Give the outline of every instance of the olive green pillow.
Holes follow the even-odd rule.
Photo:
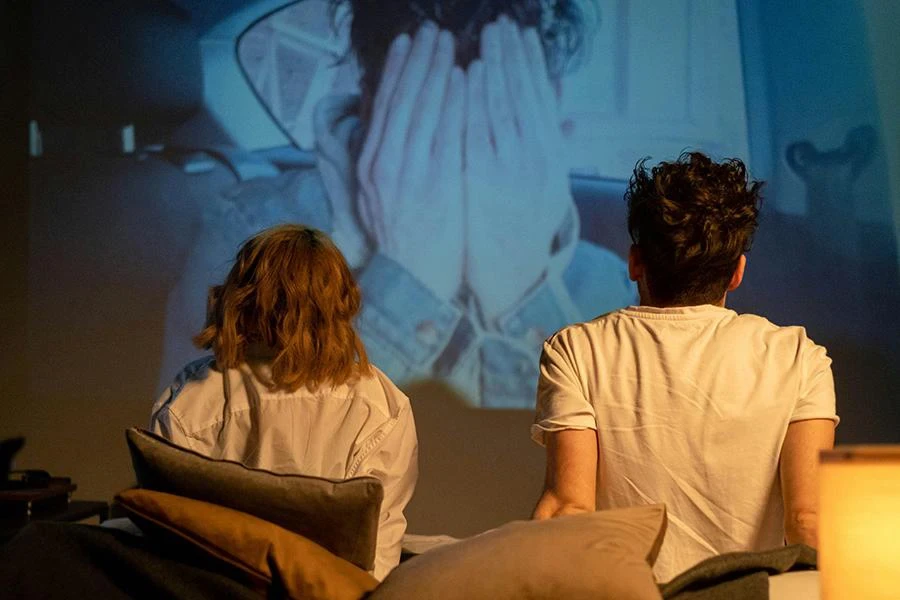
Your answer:
[[[261,518],[302,536],[320,545],[336,555],[366,570],[374,568],[378,525],[383,493],[381,482],[376,478],[368,476],[337,480],[309,476],[279,474],[264,470],[250,468],[233,461],[215,460],[174,444],[148,431],[132,428],[126,431],[126,437],[139,487],[202,501],[236,510]]]

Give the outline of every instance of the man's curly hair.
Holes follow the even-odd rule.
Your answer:
[[[523,27],[535,27],[542,41],[550,77],[559,77],[582,56],[596,21],[595,0],[331,0],[332,14],[340,14],[340,8],[346,4],[351,15],[350,40],[351,50],[357,58],[363,74],[361,84],[365,92],[374,95],[390,45],[394,38],[403,33],[412,36],[425,21],[431,21],[454,34],[456,42],[456,63],[463,68],[479,56],[480,33],[484,26],[504,14]]]
[[[654,302],[666,305],[692,305],[719,302],[724,295],[741,255],[749,250],[757,227],[763,181],[750,181],[744,163],[738,159],[728,159],[718,164],[700,152],[685,152],[675,162],[663,162],[648,170],[645,166],[646,158],[637,163],[625,197],[628,208],[628,228],[632,240],[638,249],[646,269],[648,290]]]

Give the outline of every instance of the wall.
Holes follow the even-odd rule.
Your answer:
[[[889,174],[895,231],[900,232],[900,109],[900,70],[897,65],[897,58],[900,54],[900,39],[896,34],[895,24],[900,22],[900,4],[893,2],[885,2],[878,0],[865,0],[863,4],[865,15],[869,44],[873,59],[873,69]],[[896,237],[900,245],[900,234]]]
[[[895,439],[900,412],[894,400],[900,362],[892,315],[900,303],[898,290],[895,212],[891,181],[900,168],[896,154],[896,136],[886,124],[896,121],[896,103],[890,101],[898,54],[892,51],[882,27],[890,9],[857,2],[831,1],[812,11],[805,2],[740,1],[753,173],[767,180],[763,217],[743,287],[734,298],[735,308],[762,313],[777,323],[801,322],[816,341],[825,345],[833,359],[839,412],[845,417],[837,432],[839,443]],[[871,126],[876,133],[869,159],[858,169],[851,169],[844,155],[849,133],[858,126]],[[788,159],[790,145],[809,142],[815,149],[819,162],[803,179]],[[760,255],[782,252],[784,259],[778,264],[758,260]],[[823,225],[823,215],[831,211],[831,225]]]
[[[133,482],[123,436],[125,426],[146,424],[158,376],[167,295],[188,252],[198,223],[172,215],[199,214],[235,176],[220,164],[206,173],[189,175],[167,156],[151,153],[121,156],[112,145],[99,152],[53,151],[30,163],[27,180],[21,167],[17,187],[10,188],[2,222],[4,290],[2,300],[0,437],[22,433],[29,439],[17,467],[43,468],[75,478],[79,498],[107,498]],[[805,192],[782,159],[786,144],[809,135],[825,148],[837,143],[857,114],[881,120],[888,148],[880,163],[892,178],[895,223],[900,210],[897,200],[897,130],[896,39],[889,24],[896,15],[884,3],[866,2],[865,20],[852,2],[808,15],[799,4],[760,1],[741,4],[755,10],[757,41],[757,74],[747,84],[751,152],[764,153],[759,163],[772,174],[782,213],[803,215]],[[542,450],[529,441],[530,410],[473,410],[440,382],[421,382],[407,387],[415,407],[420,439],[421,477],[418,491],[408,511],[411,532],[467,535],[529,513],[540,491],[544,465]],[[896,402],[897,357],[891,345],[870,350],[856,338],[824,337],[834,354],[844,423],[838,431],[844,442],[897,441],[900,419]],[[740,306],[775,315],[780,322],[795,322],[809,306],[828,303],[835,294],[827,278],[796,290],[810,253],[787,257],[783,271],[761,269],[752,257],[746,290],[735,297]],[[211,146],[230,142],[207,112],[200,109],[168,136],[182,144]],[[815,48],[827,47],[831,28],[857,35],[850,62],[842,62],[839,47],[819,66],[799,33],[805,26],[815,31]],[[776,212],[763,224],[760,253],[778,257],[797,224]],[[63,136],[76,147],[115,137],[115,125],[99,131],[47,129],[48,143]],[[816,103],[796,107],[827,87],[834,73],[841,73],[864,88],[857,94],[829,87]],[[875,54],[870,79],[853,69],[867,58],[858,36],[868,31]],[[23,159],[23,120],[12,125],[11,154]],[[888,199],[876,169],[866,189],[876,189],[872,203]],[[887,295],[879,310],[896,312],[897,302]],[[873,204],[861,214],[881,218],[878,205]],[[821,127],[824,122],[838,123],[834,130]]]
[[[0,194],[0,274],[0,348],[4,348],[0,362],[0,404],[6,407],[0,414],[0,436],[10,435],[14,431],[21,431],[28,405],[28,376],[27,335],[28,215],[29,203],[26,152],[28,145],[26,118],[26,100],[29,87],[28,56],[29,28],[25,3],[4,3],[0,9],[0,70],[6,79],[4,90],[17,89],[25,93],[0,93],[0,174],[3,190]]]

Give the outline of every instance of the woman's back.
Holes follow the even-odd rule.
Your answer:
[[[339,249],[321,232],[301,225],[284,224],[261,232],[243,244],[224,283],[210,289],[207,326],[193,338],[196,346],[213,351],[214,356],[189,364],[152,408],[151,429],[177,443],[216,459],[236,460],[248,466],[279,472],[340,479],[369,474],[380,480],[385,491],[380,516],[374,576],[382,579],[399,561],[401,540],[407,524],[402,511],[412,496],[417,477],[417,440],[409,401],[382,372],[369,364],[364,347],[352,324],[361,307],[361,292]]]
[[[218,371],[212,356],[188,364],[154,406],[151,418],[151,430],[178,444],[213,458],[237,461],[249,466],[281,473],[300,474],[339,479],[372,474],[381,480],[385,490],[378,536],[375,575],[381,579],[399,561],[400,543],[407,524],[402,510],[412,497],[417,478],[417,438],[409,400],[383,373],[373,367],[372,374],[337,386],[325,386],[313,391],[302,387],[294,391],[270,389],[267,363],[243,364],[236,368]]]
[[[391,429],[412,419],[409,400],[383,373],[373,368],[373,374],[336,386],[323,386],[313,392],[304,387],[295,390],[271,389],[270,369],[266,363],[245,363],[237,368],[218,371],[211,355],[188,365],[154,406],[151,421],[153,428],[172,440],[212,458],[238,461],[248,466],[277,472],[306,474],[332,478],[347,478],[357,475],[360,465],[376,445]]]

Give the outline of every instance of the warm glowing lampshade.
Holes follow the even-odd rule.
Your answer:
[[[839,446],[833,450],[821,452],[819,471],[820,492],[819,541],[819,564],[822,600],[900,599],[900,446]]]

